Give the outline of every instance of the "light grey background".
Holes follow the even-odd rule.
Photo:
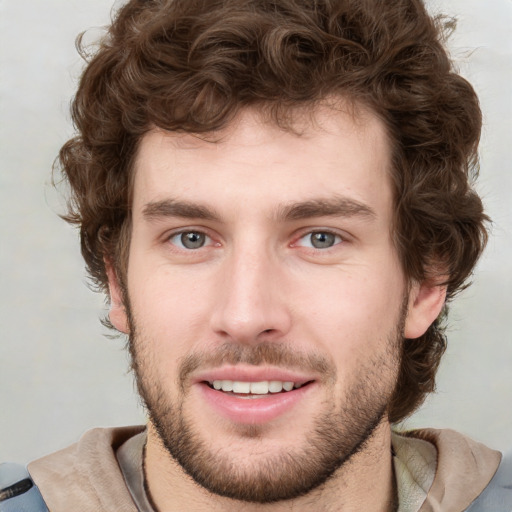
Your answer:
[[[144,421],[144,413],[138,405],[122,341],[107,339],[98,319],[104,312],[103,298],[88,291],[76,233],[56,216],[63,211],[63,202],[50,185],[51,166],[59,148],[72,133],[67,110],[82,63],[73,46],[77,32],[108,23],[111,0],[0,0],[0,323],[3,335],[0,344],[0,460],[26,461],[63,447],[77,439],[84,430],[96,426],[132,424]],[[452,309],[449,348],[439,374],[438,391],[405,426],[431,426],[456,428],[492,446],[503,449],[512,446],[512,334],[508,323],[512,315],[512,175],[511,156],[512,92],[512,0],[439,0],[430,2],[431,9],[457,15],[460,22],[450,44],[453,57],[480,94],[485,121],[481,152],[481,177],[479,187],[494,222],[493,234],[486,255],[477,268],[474,285],[458,299]],[[101,31],[92,29],[87,40],[93,39]]]

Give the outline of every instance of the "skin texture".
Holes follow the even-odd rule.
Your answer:
[[[142,139],[135,165],[132,231],[127,280],[128,296],[123,298],[113,272],[109,272],[112,301],[111,322],[129,336],[139,389],[150,414],[145,473],[151,497],[158,510],[227,510],[310,510],[313,502],[316,510],[393,510],[394,490],[386,406],[396,383],[402,339],[419,337],[439,313],[445,296],[441,288],[418,283],[406,284],[391,237],[392,195],[388,173],[389,149],[384,126],[374,115],[361,111],[356,115],[321,106],[312,117],[297,115],[293,132],[280,130],[252,111],[245,111],[212,141],[185,134],[169,134],[155,129]],[[214,375],[235,380],[293,380],[307,383],[286,408],[277,397],[277,414],[262,413],[260,398],[239,413],[229,401],[229,414],[215,405],[215,392],[204,382]],[[326,245],[315,248],[313,235]],[[183,246],[193,240],[194,249]]]

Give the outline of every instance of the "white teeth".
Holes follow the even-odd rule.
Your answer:
[[[254,382],[250,384],[250,390],[251,394],[267,394],[269,391],[269,385],[267,381],[262,381],[264,382]]]
[[[221,389],[224,391],[229,392],[233,391],[233,381],[228,380],[219,381],[221,382]]]
[[[251,382],[248,382],[234,381],[233,384],[233,392],[236,393],[250,393]]]
[[[282,391],[283,387],[283,383],[280,381],[270,381],[269,384],[269,391],[272,393],[277,393]]]
[[[249,394],[264,395],[270,393],[279,393],[283,391],[290,391],[294,389],[300,388],[302,384],[289,381],[269,381],[251,382],[224,380],[215,380],[209,384],[215,389],[227,392],[231,392],[239,394]]]
[[[284,382],[283,385],[283,389],[286,391],[291,391],[293,389],[294,385],[294,383],[292,382]]]

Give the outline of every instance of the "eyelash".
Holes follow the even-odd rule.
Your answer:
[[[179,248],[179,250],[188,251],[192,251],[206,247],[212,245],[213,240],[211,236],[210,236],[204,231],[200,229],[185,229],[180,231],[171,233],[170,235],[166,237],[166,241]],[[172,240],[185,234],[192,234],[201,235],[205,237],[206,239],[211,240],[209,244],[202,245],[196,249],[184,247],[181,242],[181,246],[177,243]],[[219,243],[215,245],[220,245]]]
[[[333,249],[347,240],[339,233],[335,231],[328,229],[314,229],[301,234],[291,245],[293,247],[303,247],[308,250],[315,251],[326,252]],[[314,234],[318,234],[331,236],[334,238],[334,242],[332,246],[321,248],[312,246],[302,245],[301,246],[300,241],[309,237],[309,240]]]
[[[301,234],[295,241],[290,244],[290,247],[303,247],[308,250],[315,251],[326,252],[347,241],[344,237],[335,231],[327,229],[315,229]],[[220,243],[212,243],[214,239],[203,230],[190,228],[171,233],[171,234],[166,237],[166,241],[180,250],[185,251],[193,251],[214,245],[220,246]],[[315,234],[333,237],[333,245],[326,247],[315,247],[311,245],[304,245],[300,244],[300,241]],[[198,247],[194,248],[184,246],[182,242],[172,241],[185,234],[194,234],[205,237],[206,242]]]

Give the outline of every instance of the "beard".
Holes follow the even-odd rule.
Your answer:
[[[366,360],[352,373],[353,377],[342,400],[335,399],[334,386],[337,380],[337,371],[333,361],[317,354],[303,354],[287,344],[263,343],[252,345],[224,344],[211,352],[190,354],[180,362],[177,378],[178,391],[173,398],[159,379],[156,362],[157,354],[151,353],[151,340],[138,328],[136,320],[127,306],[130,329],[129,347],[138,390],[153,426],[167,452],[196,483],[212,493],[231,499],[262,504],[298,498],[323,485],[369,443],[377,428],[386,418],[388,406],[397,383],[407,303],[405,299],[396,326],[380,343],[381,350]],[[223,450],[208,443],[186,409],[189,375],[198,368],[218,366],[222,363],[260,365],[266,364],[309,371],[322,375],[327,392],[323,401],[324,411],[313,419],[311,428],[304,434],[301,448],[270,450],[262,456],[261,450],[255,450],[257,457],[248,456],[246,463],[238,463],[232,445]],[[231,431],[237,438],[253,443],[263,440],[268,427],[264,425],[236,425]]]

